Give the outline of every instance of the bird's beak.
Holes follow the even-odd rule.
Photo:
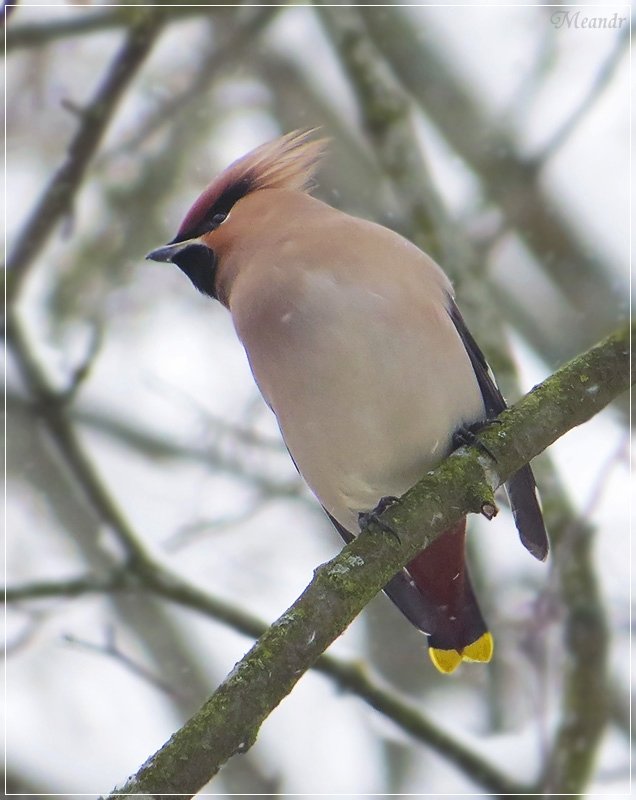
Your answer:
[[[183,241],[185,242],[172,243],[156,249],[148,253],[145,257],[146,260],[153,260],[157,262],[169,263],[174,261],[174,257],[182,250],[193,243],[190,241]]]

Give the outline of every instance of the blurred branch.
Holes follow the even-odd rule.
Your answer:
[[[555,489],[555,476],[550,462],[540,464],[540,483],[546,488],[543,492],[544,509],[555,522],[551,527],[553,551],[554,589],[563,617],[563,644],[560,711],[545,767],[536,787],[537,793],[574,794],[583,792],[588,782],[596,753],[610,713],[610,703],[617,693],[608,673],[607,659],[609,642],[605,608],[598,580],[593,548],[595,532],[589,521],[614,468],[627,453],[628,437],[624,435],[615,449],[601,465],[584,508],[576,515],[564,493]]]
[[[132,6],[123,5],[102,10],[97,7],[84,6],[82,13],[69,18],[57,20],[49,19],[43,22],[15,24],[8,27],[6,37],[6,52],[27,47],[40,47],[59,39],[83,36],[89,34],[128,26],[142,16],[150,16],[162,23],[198,14],[210,13],[210,6],[174,5],[167,7],[154,7],[151,16]]]
[[[5,602],[10,604],[22,601],[53,598],[69,598],[76,597],[91,593],[100,593],[116,591],[127,586],[128,569],[124,568],[118,568],[105,575],[90,575],[64,580],[28,582],[14,587],[5,587]]]
[[[98,654],[108,656],[125,667],[129,671],[165,694],[172,697],[178,694],[175,688],[154,674],[146,667],[140,664],[122,650],[117,642],[115,628],[109,625],[105,633],[105,640],[103,644],[96,644],[76,637],[69,634],[64,635],[63,640],[70,644]]]
[[[256,517],[273,498],[267,491],[259,490],[254,498],[242,504],[241,508],[234,513],[215,518],[198,518],[179,527],[162,542],[165,552],[173,553],[191,545],[198,539],[204,539],[213,534],[218,534],[228,530],[234,531],[238,526],[252,521],[256,525]]]
[[[601,66],[582,100],[562,125],[552,136],[544,147],[533,156],[533,161],[542,167],[564,145],[584,117],[594,105],[605,90],[624,54],[628,52],[630,37],[630,29],[627,27],[619,32],[612,50],[605,62]]]
[[[562,357],[585,346],[590,339],[599,336],[616,324],[616,311],[628,295],[625,281],[607,281],[608,269],[601,254],[559,209],[548,189],[538,183],[537,164],[522,158],[516,151],[515,142],[500,120],[489,114],[481,101],[474,96],[450,65],[436,38],[428,34],[426,27],[414,25],[401,8],[392,13],[379,6],[361,9],[366,28],[376,47],[386,58],[395,74],[450,145],[480,178],[483,191],[504,213],[508,225],[516,231],[561,290],[564,297],[586,321],[586,325],[569,327],[559,341],[552,343]]]
[[[11,402],[8,407],[7,456],[9,491],[19,483],[28,484],[28,496],[32,498],[46,498],[47,511],[40,526],[28,531],[36,550],[61,535],[72,542],[73,561],[98,583],[109,580],[112,572],[120,568],[123,554],[108,526],[104,524],[65,465],[58,450],[51,442],[46,425],[41,422],[37,406]],[[180,620],[160,599],[151,594],[136,595],[108,592],[108,599],[97,612],[117,618],[156,666],[166,681],[182,688],[179,696],[166,699],[177,719],[186,720],[218,682],[211,672],[209,662],[202,660],[198,649]],[[27,621],[34,619],[34,611],[39,613],[38,619],[47,619],[40,611],[52,614],[55,610],[49,601],[44,605],[36,601],[27,607],[19,602],[15,607],[19,618],[26,614]],[[9,546],[18,534],[13,524],[8,531]],[[250,770],[246,763],[242,769]]]
[[[179,409],[192,413],[200,426],[213,431],[219,436],[228,436],[239,444],[244,445],[272,453],[286,453],[282,438],[276,435],[272,436],[261,434],[253,428],[245,424],[235,423],[223,417],[213,414],[205,404],[196,400],[190,393],[183,388],[165,380],[156,379],[152,375],[149,384]],[[90,424],[98,424],[99,414],[78,410],[81,420]],[[259,395],[255,394],[251,400],[261,406],[262,401]],[[248,418],[252,415],[247,413]]]
[[[68,155],[53,176],[25,224],[7,261],[7,299],[10,303],[16,297],[33,261],[45,244],[58,222],[71,209],[74,197],[81,184],[90,161],[95,153],[122,96],[151,49],[161,29],[162,16],[144,11],[135,13],[135,21],[126,32],[124,44],[115,56],[93,98],[80,114],[80,126],[69,146]]]
[[[38,363],[24,329],[13,308],[7,310],[7,337],[19,369],[48,432],[56,443],[74,477],[98,515],[116,534],[128,557],[132,559],[146,557],[143,549],[120,509],[104,487],[98,474],[88,455],[84,450],[72,425],[69,421],[65,400],[69,390],[58,391],[52,387],[46,375]]]
[[[452,245],[453,237],[449,235],[449,222],[434,186],[421,148],[417,146],[412,128],[412,102],[395,80],[382,57],[369,37],[361,20],[361,11],[351,7],[344,8],[320,1],[315,3],[319,17],[335,47],[340,60],[357,98],[363,125],[374,145],[375,152],[381,163],[385,175],[389,177],[398,191],[403,207],[410,214],[409,238],[441,262],[453,261],[449,249]]]
[[[592,554],[592,531],[580,532],[575,538],[567,542],[557,539],[554,543],[554,561],[558,576],[558,596],[564,612],[563,631],[563,643],[560,710],[546,765],[536,787],[537,793],[573,796],[584,791],[594,764],[594,759],[607,719],[606,697],[608,684],[607,665],[608,635],[604,609]]]
[[[304,485],[299,477],[288,480],[276,480],[244,462],[238,456],[223,452],[223,448],[216,442],[206,439],[199,444],[191,443],[185,444],[142,427],[127,420],[98,410],[73,407],[67,407],[68,423],[85,427],[109,437],[114,441],[156,462],[160,460],[179,460],[203,465],[210,468],[224,471],[233,476],[247,481],[265,496],[292,498],[301,500],[306,497]],[[260,436],[254,431],[205,415],[205,425],[217,429],[217,437],[228,436],[235,445],[246,445],[251,455],[256,451],[284,454],[284,449],[274,440]],[[39,414],[39,406],[9,391],[7,397],[7,407],[9,412],[19,408],[31,414]],[[74,393],[65,389],[61,400]]]
[[[33,769],[26,765],[14,763],[7,763],[5,768],[6,772],[0,776],[6,797],[15,795],[23,797],[26,800],[33,800],[38,797],[50,796],[50,785],[41,774],[39,782]],[[16,758],[11,760],[15,762]]]
[[[608,712],[614,724],[624,737],[631,741],[632,729],[631,710],[634,706],[635,697],[631,694],[631,690],[627,687],[623,685],[623,680],[616,675],[610,684],[610,695],[608,701]]]
[[[503,330],[503,320],[497,308],[490,302],[491,290],[480,263],[463,232],[459,230],[447,211],[430,172],[413,124],[413,101],[393,77],[388,63],[369,36],[363,21],[363,11],[354,7],[334,7],[321,1],[315,3],[316,9],[351,85],[357,101],[362,125],[374,147],[374,151],[385,176],[389,178],[408,225],[400,232],[426,250],[447,269],[458,288],[462,309],[486,353],[506,395],[512,386],[517,389],[514,367]]]
[[[585,513],[577,513],[565,491],[552,461],[544,456],[535,462],[535,472],[540,486],[543,510],[550,532],[552,551],[552,590],[554,608],[561,612],[562,644],[559,678],[559,707],[555,728],[546,752],[546,764],[535,786],[535,793],[570,794],[584,792],[607,721],[607,696],[612,684],[607,673],[608,635],[605,607],[601,594],[592,544],[594,532]],[[587,505],[589,510],[596,501],[596,489]]]
[[[194,101],[199,100],[200,96],[219,76],[221,70],[226,70],[240,58],[246,47],[255,47],[258,36],[281,10],[279,6],[248,9],[251,13],[235,20],[224,40],[208,52],[194,78],[184,91],[171,97],[144,120],[137,130],[117,147],[117,152],[135,149],[164,125],[173,124],[175,119]],[[107,153],[104,157],[109,157],[113,153]]]
[[[20,609],[21,614],[26,616],[26,622],[19,631],[6,638],[4,644],[5,660],[16,655],[31,645],[36,637],[41,634],[42,627],[49,615],[47,612],[39,609]]]
[[[541,13],[538,20],[536,51],[530,67],[525,74],[521,76],[516,90],[507,110],[511,118],[517,117],[523,123],[529,109],[531,109],[538,93],[555,65],[558,55],[558,47],[560,39],[558,30],[550,20],[551,14],[549,7],[541,7],[541,12],[550,11],[550,13]]]
[[[117,140],[99,150],[91,166],[91,184],[100,204],[102,224],[77,230],[72,248],[65,248],[50,295],[49,307],[55,334],[73,319],[108,318],[113,321],[112,292],[119,292],[134,279],[133,261],[148,250],[152,243],[164,240],[167,216],[161,210],[172,201],[178,180],[192,170],[192,153],[206,149],[212,131],[222,125],[227,112],[223,99],[226,93],[210,91],[214,87],[233,85],[237,64],[243,64],[259,42],[258,36],[280,8],[229,7],[224,12],[212,8],[210,16],[198,18],[185,63],[176,71],[165,66],[153,83],[142,83],[135,94],[138,110]],[[146,203],[151,196],[155,213],[139,216],[138,209]],[[135,179],[122,182],[119,176],[132,170]],[[142,148],[141,144],[152,135],[150,147]],[[163,87],[161,91],[150,90],[152,86]]]
[[[320,567],[302,596],[271,626],[201,709],[111,797],[148,792],[160,798],[175,792],[191,796],[210,780],[233,754],[245,752],[251,747],[264,720],[290,691],[303,674],[381,588],[408,561],[467,512],[479,512],[485,505],[494,503],[492,493],[505,479],[570,429],[588,420],[629,386],[630,329],[626,326],[565,366],[501,416],[499,425],[488,426],[478,437],[495,458],[487,457],[476,447],[454,453],[379,517],[396,535],[386,536],[377,525],[366,529],[333,560]],[[422,532],[422,520],[433,520],[429,529]]]

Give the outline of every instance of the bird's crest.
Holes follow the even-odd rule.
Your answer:
[[[283,188],[307,192],[312,188],[314,174],[327,143],[327,139],[310,139],[317,129],[294,131],[258,147],[232,163],[204,190],[187,213],[173,242],[183,241],[200,235],[208,230],[213,217],[218,214],[227,214],[236,202],[249,193],[265,188]]]

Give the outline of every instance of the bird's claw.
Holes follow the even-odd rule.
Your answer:
[[[386,496],[381,498],[375,508],[370,511],[364,512],[359,512],[358,517],[358,522],[361,530],[374,526],[378,528],[383,532],[395,537],[399,543],[401,543],[397,532],[389,525],[380,519],[380,515],[390,507],[399,502],[399,498],[392,496]]]
[[[457,449],[462,446],[474,446],[487,454],[493,461],[497,462],[496,457],[486,445],[482,441],[477,438],[477,434],[485,427],[490,424],[497,423],[501,424],[501,420],[496,418],[477,421],[468,425],[462,425],[453,433],[452,440],[453,450]]]

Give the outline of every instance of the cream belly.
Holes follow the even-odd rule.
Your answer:
[[[239,330],[258,386],[277,417],[284,440],[302,476],[328,512],[350,531],[358,530],[357,513],[373,508],[384,495],[400,495],[449,452],[452,435],[459,425],[484,418],[483,401],[469,358],[440,297],[410,297],[411,312],[404,318],[404,295],[393,294],[391,288],[338,283],[330,273],[312,272],[305,275],[300,291],[281,294],[253,310]]]

